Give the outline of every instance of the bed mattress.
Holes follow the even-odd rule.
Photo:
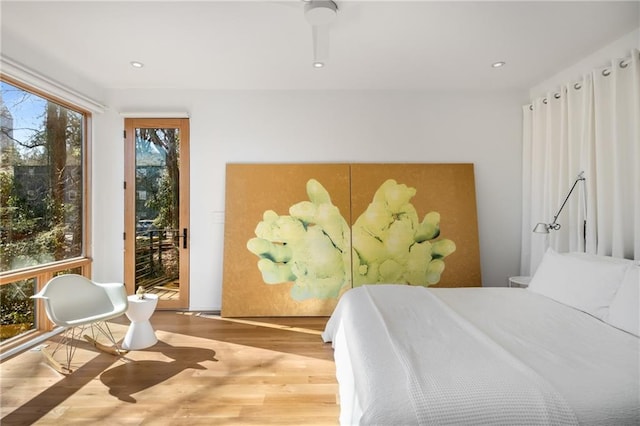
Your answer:
[[[640,341],[638,337],[615,328],[587,314],[527,290],[510,288],[428,288],[399,285],[375,285],[353,288],[341,298],[323,333],[323,340],[333,342],[337,376],[340,388],[341,424],[407,425],[412,424],[541,424],[640,425]]]

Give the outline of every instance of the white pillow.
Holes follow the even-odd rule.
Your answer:
[[[561,254],[550,248],[545,254],[527,289],[590,314],[602,320],[607,317],[610,305],[623,280],[626,270],[633,264],[629,260],[600,256],[573,253]]]
[[[616,327],[640,337],[640,265],[632,265],[627,271],[623,281],[610,306],[609,314],[605,321]]]

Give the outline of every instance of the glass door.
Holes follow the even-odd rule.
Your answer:
[[[146,119],[126,118],[125,124],[125,283],[129,294],[140,292],[157,294],[159,299],[158,309],[171,309],[188,308],[189,287],[189,168],[188,148],[189,128],[188,119]]]

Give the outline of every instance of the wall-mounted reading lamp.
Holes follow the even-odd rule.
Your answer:
[[[580,181],[585,181],[584,172],[580,172],[577,177],[571,188],[553,219],[553,222],[549,224],[545,223],[539,223],[534,227],[533,232],[536,233],[541,233],[548,234],[550,230],[558,230],[562,227],[557,221],[558,217],[576,186]]]

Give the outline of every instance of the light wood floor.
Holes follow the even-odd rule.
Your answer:
[[[55,371],[45,362],[41,352],[30,350],[0,363],[0,425],[50,424],[179,425],[338,425],[339,406],[332,347],[321,340],[320,333],[326,322],[326,318],[223,319],[215,316],[206,317],[193,313],[158,311],[150,318],[159,341],[155,346],[119,357],[100,352],[85,342],[81,342],[72,365],[78,367],[72,374],[65,376]],[[125,316],[111,324],[117,338],[123,338],[129,323]]]

